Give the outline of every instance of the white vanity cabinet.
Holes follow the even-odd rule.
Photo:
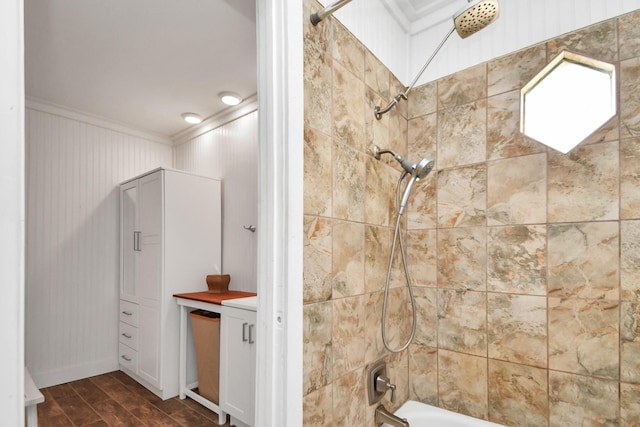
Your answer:
[[[257,297],[251,297],[221,302],[225,307],[224,313],[221,317],[221,324],[220,361],[221,365],[220,386],[220,409],[232,416],[232,424],[240,421],[249,426],[254,426],[255,410],[256,357],[256,305]]]
[[[179,393],[178,365],[179,351],[179,311],[172,294],[206,290],[206,275],[214,273],[221,265],[221,188],[218,180],[169,169],[157,169],[121,184],[121,255],[119,356],[120,366],[123,371],[163,399],[174,397]]]

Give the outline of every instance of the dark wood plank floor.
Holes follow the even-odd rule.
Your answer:
[[[153,426],[172,427],[218,427],[218,415],[190,399],[180,400],[178,397],[164,401],[159,398],[120,371],[101,375],[43,389],[41,391],[45,397],[45,402],[38,405],[38,421],[40,427],[149,427]]]

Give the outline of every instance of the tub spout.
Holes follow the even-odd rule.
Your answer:
[[[382,423],[386,423],[394,427],[410,427],[409,423],[406,418],[401,418],[389,412],[383,405],[379,405],[375,411],[375,422],[377,426]]]

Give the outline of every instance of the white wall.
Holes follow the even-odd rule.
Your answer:
[[[119,283],[119,201],[117,185],[122,181],[159,166],[172,167],[172,147],[158,142],[155,136],[136,132],[125,133],[124,128],[73,112],[30,101],[27,105],[27,231],[26,264],[26,363],[37,385],[43,387],[118,369],[117,342]]]
[[[0,342],[4,345],[0,355],[0,417],[4,426],[22,426],[24,418],[24,383],[23,379],[24,365],[24,326],[23,322],[24,308],[23,274],[24,250],[24,184],[23,180],[24,164],[24,112],[23,43],[23,13],[21,0],[0,1],[0,26],[2,33],[0,40],[0,51],[3,59],[0,63],[0,238],[0,283],[2,287],[2,298],[0,298]]]
[[[256,292],[257,288],[256,267],[257,238],[261,230],[254,233],[244,229],[244,226],[257,225],[258,184],[257,180],[258,166],[258,141],[257,115],[256,111],[192,139],[174,148],[174,168],[216,178],[222,180],[223,199],[222,203],[223,217],[222,223],[223,247],[222,273],[231,275],[230,289]]]

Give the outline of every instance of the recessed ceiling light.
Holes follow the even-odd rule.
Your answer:
[[[223,103],[233,106],[241,103],[243,99],[237,94],[232,92],[223,92],[219,94],[219,96]]]
[[[198,124],[202,122],[202,118],[198,114],[192,113],[183,113],[182,116],[184,120],[188,123],[193,124]]]

